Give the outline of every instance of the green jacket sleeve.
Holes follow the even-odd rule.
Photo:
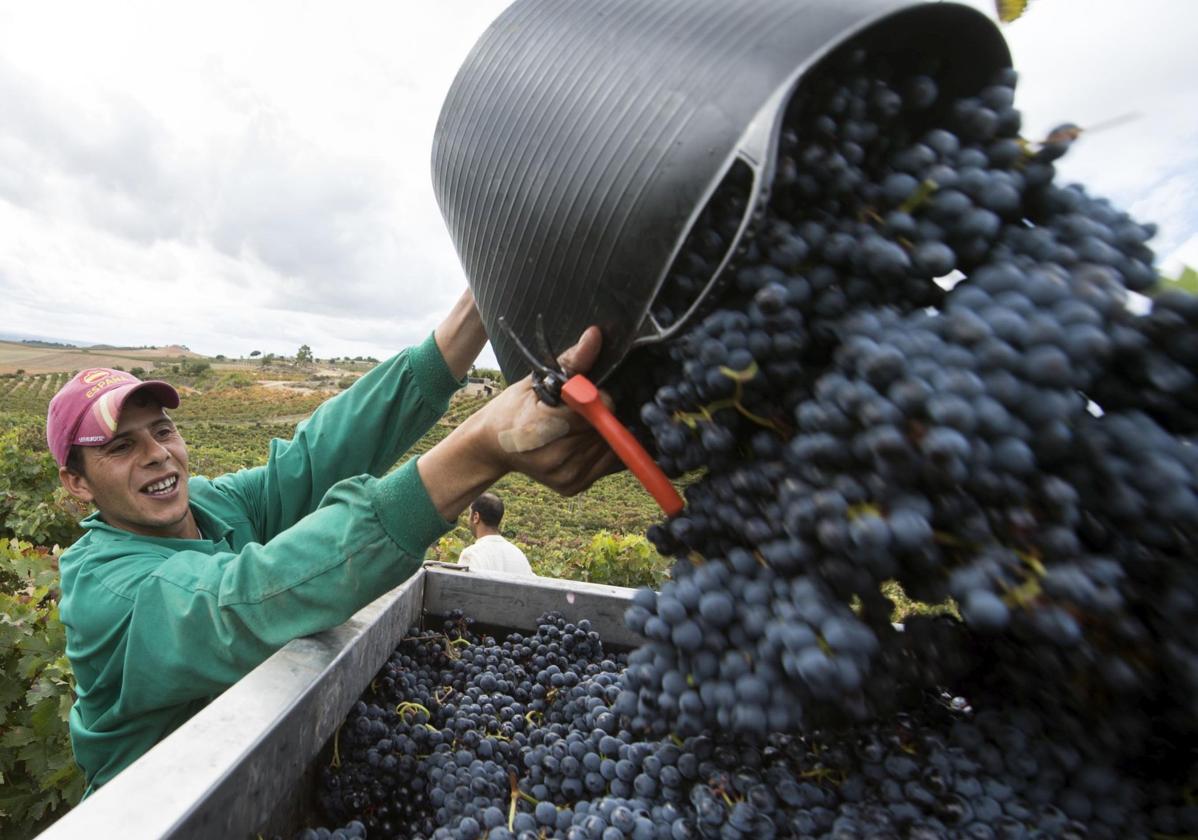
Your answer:
[[[132,717],[220,693],[290,640],[338,625],[357,610],[411,575],[419,566],[427,546],[450,527],[429,500],[413,459],[383,479],[359,476],[335,484],[315,511],[267,544],[250,544],[237,553],[177,552],[165,560],[132,592],[126,603],[111,606],[124,615],[92,616],[93,621],[124,623],[123,649],[114,652],[122,670],[119,698],[87,726],[95,731],[118,727]]]
[[[453,378],[431,334],[424,342],[400,353],[368,372],[349,388],[321,405],[311,417],[299,424],[291,441],[273,439],[267,464],[214,479],[213,487],[246,511],[260,542],[267,542],[313,511],[332,485],[351,476],[365,474],[380,477],[445,413],[450,395],[462,384]]]

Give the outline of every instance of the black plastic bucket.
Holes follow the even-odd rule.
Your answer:
[[[435,193],[506,377],[523,377],[529,367],[498,323],[501,316],[525,344],[534,344],[540,319],[549,350],[560,351],[591,322],[602,326],[606,342],[592,378],[604,379],[635,345],[667,339],[700,306],[768,197],[781,118],[792,93],[820,58],[855,34],[941,57],[950,77],[964,87],[977,85],[1011,60],[995,24],[980,10],[964,3],[926,0],[518,0],[491,25],[466,60],[445,100],[434,138],[432,164]],[[746,194],[744,219],[710,278],[678,318],[665,325],[651,314],[651,306],[697,217],[715,192],[738,172]]]

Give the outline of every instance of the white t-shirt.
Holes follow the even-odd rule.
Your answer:
[[[525,555],[520,549],[499,535],[487,535],[480,538],[461,552],[459,561],[473,570],[492,571],[515,575],[535,576]]]

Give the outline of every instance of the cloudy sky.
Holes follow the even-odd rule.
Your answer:
[[[292,353],[305,342],[319,355],[385,355],[426,335],[466,282],[432,196],[429,163],[432,137],[441,102],[462,59],[507,0],[439,0],[435,3],[245,2],[0,2],[0,333],[130,345],[182,343],[205,354]],[[1198,49],[1198,2],[1179,0],[1034,0],[1028,16],[1005,29],[1022,76],[1018,99],[1033,138],[1065,119],[1091,126],[1129,115],[1133,118],[1087,136],[1065,161],[1064,173],[1162,226],[1156,244],[1164,266],[1198,265]]]

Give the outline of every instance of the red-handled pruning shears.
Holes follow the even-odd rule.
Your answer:
[[[626,427],[621,423],[604,403],[597,388],[585,375],[578,374],[568,377],[546,351],[546,361],[542,361],[532,354],[501,317],[499,323],[533,369],[533,389],[541,401],[553,407],[564,403],[586,419],[606,441],[615,453],[654,498],[667,515],[673,517],[682,511],[684,502],[662,470]],[[541,343],[545,344],[541,321],[538,315],[538,333]]]

